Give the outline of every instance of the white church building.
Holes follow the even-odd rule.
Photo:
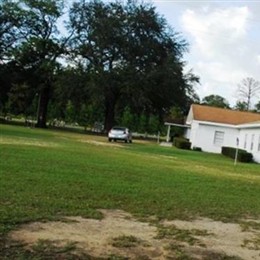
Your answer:
[[[203,151],[217,153],[221,153],[221,146],[238,147],[252,153],[255,161],[260,163],[260,113],[243,112],[201,105],[192,105],[189,112],[186,121],[186,125],[190,127],[187,130],[187,137],[190,141],[193,147],[201,147]]]
[[[245,112],[208,106],[193,104],[190,108],[186,121],[186,125],[184,126],[186,129],[186,138],[188,138],[191,143],[191,147],[199,147],[206,152],[221,153],[221,147],[225,146],[243,149],[250,153],[252,152],[254,161],[260,163],[260,113]],[[168,125],[168,133],[170,133],[169,127],[176,124],[165,123]]]

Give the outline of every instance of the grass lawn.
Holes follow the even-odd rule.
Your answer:
[[[180,150],[174,148],[162,147],[154,143],[136,141],[132,144],[114,143],[108,145],[107,138],[58,131],[34,129],[14,126],[0,125],[1,134],[0,139],[1,156],[0,169],[0,231],[4,233],[18,224],[45,219],[53,219],[68,215],[78,215],[88,217],[102,217],[95,209],[121,209],[141,217],[154,215],[160,219],[165,218],[172,219],[176,218],[185,219],[201,216],[224,220],[234,221],[244,217],[260,217],[260,167],[256,164],[239,164],[235,167],[232,160],[219,155]]]

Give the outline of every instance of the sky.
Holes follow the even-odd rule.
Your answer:
[[[234,1],[195,0],[191,1],[165,0],[154,0],[151,1],[156,8],[157,12],[165,17],[169,25],[183,37],[189,44],[189,51],[184,56],[184,60],[188,63],[185,67],[186,71],[192,69],[194,74],[200,77],[200,84],[195,86],[195,90],[201,99],[212,94],[219,95],[225,98],[233,107],[238,99],[237,91],[238,85],[244,78],[251,77],[260,82],[260,0],[250,1]],[[260,97],[254,97],[253,103],[259,102]]]

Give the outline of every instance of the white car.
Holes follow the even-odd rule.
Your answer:
[[[132,135],[131,131],[127,128],[125,127],[115,126],[109,131],[108,136],[108,140],[110,143],[113,139],[113,141],[121,140],[127,143],[127,142],[132,143]]]

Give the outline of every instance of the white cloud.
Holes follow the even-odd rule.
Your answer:
[[[260,61],[259,46],[260,45],[250,40],[251,28],[250,23],[252,15],[252,11],[246,6],[232,6],[219,8],[205,7],[198,9],[187,9],[183,14],[181,18],[183,29],[191,38],[191,49],[188,58],[191,61],[189,65],[194,68],[194,72],[200,75],[202,87],[198,90],[201,97],[211,94],[218,94],[228,99],[231,104],[235,104],[234,94],[237,88],[237,84],[245,77],[250,76],[257,79]],[[257,61],[253,58],[257,56]]]
[[[217,9],[211,12],[209,8],[204,8],[200,11],[189,10],[185,11],[182,17],[182,21],[184,30],[188,33],[192,35],[197,49],[205,58],[212,58],[219,54],[219,49],[224,49],[222,50],[230,49],[245,37],[247,28],[247,19],[249,15],[249,11],[247,7],[233,7],[235,8],[223,9]]]
[[[199,68],[200,72],[207,75],[207,78],[211,79],[214,78],[217,83],[221,86],[221,85],[226,83],[226,82],[230,81],[230,83],[234,83],[241,79],[241,74],[244,78],[246,75],[245,71],[239,70],[232,70],[233,68],[223,63],[219,62],[198,62],[197,64],[197,68]]]
[[[260,66],[260,55],[257,56],[257,61],[259,64]]]
[[[233,68],[223,63],[219,62],[208,62],[210,61],[202,62],[203,61],[196,63],[196,71],[202,78],[202,84],[200,90],[199,90],[201,98],[212,94],[216,94],[221,96],[225,98],[233,105],[236,101],[237,96],[236,95],[237,86],[241,79],[246,77],[247,73],[242,70],[233,70]]]
[[[232,105],[236,102],[235,93],[238,85],[244,77],[252,77],[260,81],[260,38],[259,25],[260,1],[214,1],[210,0],[200,1],[186,1],[154,0],[159,13],[163,14],[171,26],[181,33],[190,45],[190,50],[188,54],[185,54],[184,58],[188,65],[186,71],[192,68],[194,73],[200,77],[201,81],[201,85],[196,89],[200,97],[211,94],[219,94],[226,98]]]

